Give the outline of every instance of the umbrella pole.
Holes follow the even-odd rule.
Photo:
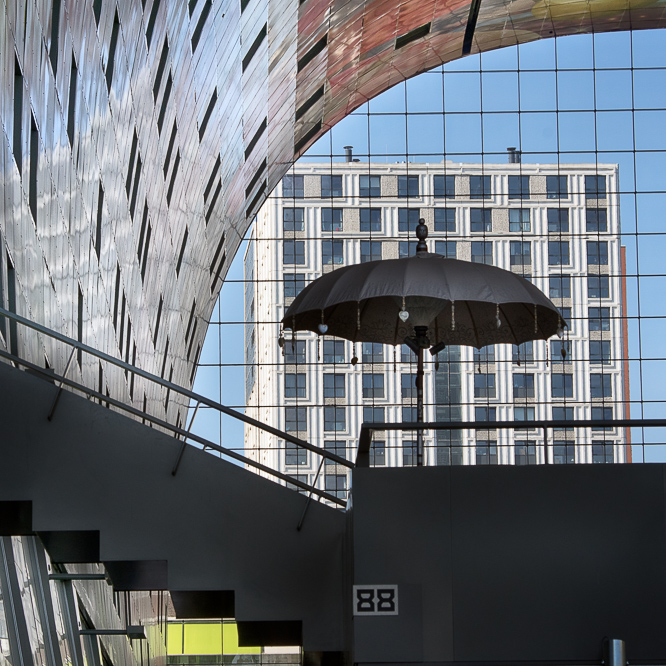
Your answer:
[[[417,401],[417,422],[422,425],[424,421],[423,391],[424,369],[424,351],[423,347],[419,347],[417,358],[417,372],[416,379]],[[423,466],[423,429],[417,430],[417,466]]]

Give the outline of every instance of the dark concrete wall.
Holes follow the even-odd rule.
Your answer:
[[[464,467],[412,469],[359,469],[354,471],[354,583],[399,584],[399,616],[354,619],[356,662],[463,662],[512,661],[600,662],[603,636],[625,639],[630,663],[664,662],[666,654],[666,528],[664,505],[664,465],[578,465],[540,467]]]

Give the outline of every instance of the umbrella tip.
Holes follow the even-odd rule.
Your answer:
[[[420,217],[419,223],[416,227],[416,235],[418,239],[416,250],[417,253],[422,252],[427,252],[427,245],[425,241],[428,236],[428,229],[424,219]]]

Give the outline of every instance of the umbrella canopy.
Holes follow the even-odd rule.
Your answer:
[[[430,345],[469,345],[477,348],[498,343],[520,344],[529,340],[547,339],[561,330],[564,323],[558,310],[540,290],[521,276],[493,266],[446,258],[437,254],[420,251],[414,256],[402,259],[373,261],[341,268],[316,279],[297,296],[288,309],[282,321],[284,327],[295,331],[308,330],[362,342],[375,342],[396,345],[415,334],[415,327],[427,327]]]

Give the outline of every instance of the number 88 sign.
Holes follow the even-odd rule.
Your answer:
[[[398,615],[398,585],[353,585],[353,596],[354,602],[353,615],[358,616]]]

